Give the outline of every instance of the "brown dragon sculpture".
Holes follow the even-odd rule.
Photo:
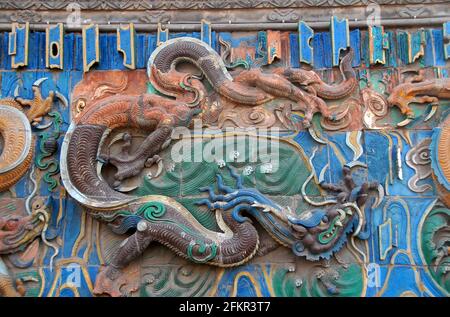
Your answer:
[[[69,194],[82,205],[94,217],[109,224],[115,232],[126,232],[132,228],[136,232],[123,242],[108,265],[97,276],[94,294],[106,293],[115,296],[122,295],[124,286],[131,283],[121,270],[131,261],[141,254],[153,240],[165,245],[178,255],[194,262],[227,267],[244,264],[255,255],[260,244],[257,231],[250,221],[237,221],[230,212],[217,210],[216,217],[222,232],[211,231],[201,225],[185,207],[170,197],[155,195],[141,197],[124,194],[114,190],[123,180],[139,174],[143,168],[156,163],[158,153],[170,144],[172,131],[177,127],[190,127],[194,118],[208,111],[211,96],[200,76],[180,72],[175,68],[180,61],[188,62],[196,66],[217,95],[225,101],[251,107],[264,104],[277,98],[286,98],[295,102],[297,107],[305,112],[305,122],[307,127],[313,114],[319,112],[333,120],[339,119],[339,115],[330,112],[322,98],[341,98],[352,93],[356,85],[356,78],[351,66],[352,52],[343,57],[341,68],[345,79],[337,85],[327,85],[311,72],[286,68],[268,74],[256,69],[244,70],[232,78],[219,55],[209,46],[201,41],[191,38],[177,38],[163,43],[152,54],[148,63],[148,74],[151,85],[162,95],[144,93],[137,95],[113,95],[85,105],[82,111],[72,122],[66,134],[61,150],[60,164],[62,181]],[[112,132],[124,129],[136,129],[148,135],[136,150],[132,152],[129,134],[123,134],[124,147],[116,154],[109,152],[105,141]],[[108,164],[116,167],[112,188],[99,172],[97,164]],[[348,231],[334,231],[336,235],[328,239],[345,239],[341,236]]]

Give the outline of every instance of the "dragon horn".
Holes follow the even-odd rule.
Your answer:
[[[16,85],[13,96],[14,96],[14,98],[20,97],[19,96],[19,87],[20,86]]]
[[[49,78],[45,77],[43,78],[41,78],[37,80],[33,83],[33,86],[38,87],[45,81]]]

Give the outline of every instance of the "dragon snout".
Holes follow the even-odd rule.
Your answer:
[[[325,211],[320,209],[316,209],[316,210],[309,211],[302,214],[298,217],[296,217],[289,215],[288,217],[288,221],[293,225],[301,226],[305,228],[310,228],[318,226],[326,215]]]

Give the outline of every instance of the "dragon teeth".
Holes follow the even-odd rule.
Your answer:
[[[345,211],[341,209],[337,209],[338,213],[339,211],[340,217],[339,222],[343,221],[346,217],[346,213]]]

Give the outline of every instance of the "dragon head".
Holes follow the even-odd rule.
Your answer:
[[[364,182],[358,186],[352,175],[352,168],[356,163],[350,164],[343,166],[343,180],[335,184],[327,183],[322,180],[319,185],[323,189],[332,193],[333,199],[320,202],[314,201],[307,196],[303,186],[302,191],[303,198],[310,204],[319,208],[304,212],[298,216],[290,212],[287,217],[287,222],[291,229],[291,232],[295,240],[292,246],[293,252],[299,256],[304,256],[309,260],[329,259],[332,254],[340,250],[347,240],[348,234],[352,232],[353,235],[365,240],[368,231],[362,230],[365,223],[365,217],[362,210],[367,211],[366,204],[368,202],[370,193],[374,191],[378,192],[376,199],[369,208],[375,208],[382,202],[384,195],[384,189],[378,182]],[[309,179],[311,179],[314,174],[311,174]],[[322,176],[325,169],[321,173]],[[322,179],[321,175],[318,179]]]
[[[32,214],[25,216],[14,216],[0,217],[0,254],[11,254],[20,251],[36,238],[41,235],[48,221],[48,214],[45,208],[45,204],[43,198],[36,198],[32,204]]]
[[[321,258],[328,259],[333,253],[337,251],[343,246],[347,239],[347,235],[354,230],[355,226],[358,222],[358,216],[354,209],[353,203],[339,206],[337,205],[324,209],[314,209],[303,213],[298,217],[288,216],[288,221],[296,241],[292,247],[295,254],[299,256],[305,256],[309,260],[317,260]]]

